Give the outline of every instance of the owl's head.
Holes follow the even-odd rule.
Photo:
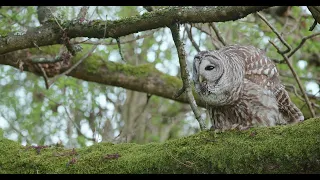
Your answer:
[[[197,54],[194,58],[193,67],[193,79],[196,91],[204,101],[210,105],[226,105],[231,104],[238,99],[241,88],[243,83],[244,71],[244,67],[241,61],[236,60],[238,57],[233,54],[229,54],[224,51],[219,50],[217,51],[202,51]]]

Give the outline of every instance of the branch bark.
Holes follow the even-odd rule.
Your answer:
[[[268,6],[224,6],[220,7],[204,7],[200,8],[194,7],[195,8],[187,7],[173,7],[161,9],[158,9],[152,12],[147,12],[142,15],[136,16],[114,21],[102,21],[98,20],[87,23],[71,21],[62,22],[61,24],[65,30],[69,38],[81,37],[96,38],[103,38],[105,33],[105,38],[111,37],[116,38],[138,32],[148,30],[169,26],[174,23],[194,23],[217,22],[223,22],[242,18],[252,13],[268,8]],[[55,21],[47,21],[47,23],[40,27],[29,30],[26,34],[18,36],[14,35],[10,35],[0,39],[0,54],[2,54],[22,49],[35,47],[35,42],[39,47],[44,46],[64,43],[61,39],[64,33]]]
[[[116,63],[108,61],[101,61],[102,57],[92,54],[92,56],[88,57],[84,62],[78,65],[75,69],[71,71],[68,75],[82,80],[94,82],[102,84],[120,87],[127,89],[151,94],[170,99],[180,102],[185,103],[189,103],[186,95],[184,94],[177,98],[172,97],[182,86],[182,81],[178,78],[173,76],[167,75],[161,72],[156,69],[150,64],[141,65],[137,66],[128,65],[120,63]],[[9,65],[19,69],[19,63],[16,62],[19,60],[24,60],[27,56],[28,50],[22,50],[14,52],[5,54],[0,56],[0,64]],[[193,94],[198,105],[205,108],[205,103],[199,100],[198,96],[193,90]],[[80,59],[82,55],[78,54],[72,61],[75,65],[77,62],[76,58]],[[28,69],[28,67],[24,64],[23,70],[28,71],[32,71],[32,69]],[[39,74],[35,73],[38,75],[42,75],[41,71]]]
[[[199,124],[201,130],[205,130],[206,128],[204,120],[201,118],[201,114],[199,112],[197,108],[197,105],[192,94],[192,90],[190,82],[190,79],[185,57],[186,55],[184,48],[184,46],[180,38],[179,33],[179,27],[177,24],[173,24],[175,25],[170,26],[170,28],[173,40],[175,44],[178,54],[180,67],[181,69],[181,77],[183,82],[183,86],[174,97],[174,98],[179,97],[185,91],[190,105]]]

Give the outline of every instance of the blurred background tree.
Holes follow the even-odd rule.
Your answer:
[[[190,135],[200,131],[199,126],[189,105],[154,95],[113,86],[109,86],[79,79],[68,76],[62,76],[47,90],[43,77],[5,65],[0,65],[0,128],[4,130],[4,136],[10,139],[18,141],[24,144],[36,144],[41,145],[59,143],[71,148],[87,146],[102,141],[117,143],[124,142],[144,143],[153,142],[162,142],[166,140]],[[279,47],[284,47],[275,34],[256,14],[251,14],[246,17],[235,21],[204,23],[182,24],[180,28],[180,34],[185,45],[188,67],[190,72],[192,59],[198,50],[215,49],[221,48],[224,44],[249,44],[265,50],[268,56],[276,62],[284,60],[268,40],[273,40]],[[163,73],[180,78],[180,70],[178,56],[169,28],[158,28],[132,34],[118,38],[121,50],[115,38],[105,38],[94,52],[95,58],[100,60],[135,65],[150,64]],[[75,20],[81,18],[84,23],[93,20],[117,20],[147,13],[150,9],[140,6],[120,7],[106,6],[72,7],[0,6],[0,37],[23,34],[45,23],[50,18],[59,21]],[[320,31],[319,24],[310,32],[309,28],[314,24],[314,19],[306,6],[285,7],[272,7],[261,12],[266,18],[281,34],[291,47],[296,48],[303,38]],[[320,116],[320,35],[309,39],[305,43],[290,59],[306,90],[316,115]],[[286,63],[276,63],[282,79],[293,100],[303,112],[306,119],[311,117],[310,113],[294,78]],[[29,49],[34,54],[43,54],[55,56],[61,49],[62,45],[55,45]],[[85,52],[97,43],[99,39],[82,37],[75,37],[70,42],[79,42]],[[203,108],[198,108],[209,126],[210,123]],[[162,9],[167,7],[152,7],[153,10]]]

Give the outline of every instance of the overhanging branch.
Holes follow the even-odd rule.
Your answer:
[[[116,38],[138,32],[169,26],[173,23],[194,23],[217,22],[223,22],[242,18],[252,13],[268,8],[267,6],[225,6],[221,7],[173,7],[160,9],[140,15],[114,21],[92,21],[86,24],[75,21],[67,21],[62,23],[62,25],[69,38],[81,37],[96,38],[103,38],[105,33],[105,38],[110,38],[108,37]],[[0,38],[0,54],[6,53],[22,49],[35,47],[35,42],[38,47],[57,44],[61,44],[63,41],[61,40],[63,33],[55,21],[51,22],[48,22],[42,26],[29,30],[25,35],[10,35],[6,37]]]

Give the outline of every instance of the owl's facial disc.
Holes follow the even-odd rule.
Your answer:
[[[206,77],[204,75],[200,74],[199,77],[199,82],[202,83],[206,83],[207,81]],[[216,67],[213,65],[208,65],[204,68],[205,70],[206,71],[211,71]]]
[[[199,82],[201,83],[205,82],[212,86],[216,85],[221,77],[221,72],[222,68],[220,67],[221,65],[220,60],[214,57],[210,56],[205,56],[202,60],[199,65]]]

